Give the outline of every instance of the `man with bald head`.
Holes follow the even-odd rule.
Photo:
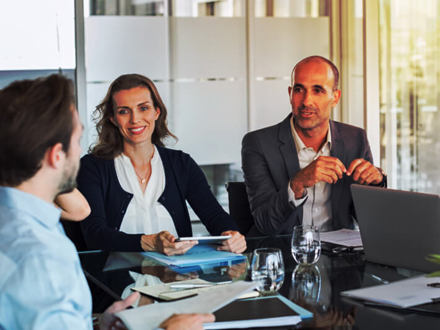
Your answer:
[[[318,56],[310,56],[297,63],[292,71],[291,84],[288,89],[292,111],[281,123],[246,134],[242,143],[242,164],[249,201],[256,228],[264,234],[291,234],[294,226],[300,224],[317,226],[321,231],[336,230],[342,228],[353,228],[354,209],[349,186],[353,183],[372,185],[386,185],[386,178],[381,169],[374,166],[371,152],[365,131],[360,128],[330,120],[331,111],[340,101],[341,92],[338,88],[339,72],[335,65],[326,58]]]

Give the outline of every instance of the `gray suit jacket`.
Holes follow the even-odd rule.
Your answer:
[[[288,183],[300,169],[297,151],[291,132],[290,115],[279,124],[248,133],[244,137],[242,143],[242,166],[251,210],[257,229],[262,233],[271,235],[278,234],[291,234],[294,226],[301,223],[303,213],[302,206],[296,207],[288,201]],[[330,121],[330,127],[332,139],[330,155],[341,160],[347,168],[354,159],[362,158],[373,163],[372,155],[367,138],[366,133],[363,129],[334,121]],[[333,230],[344,228],[353,228],[354,209],[350,190],[350,186],[353,182],[352,178],[344,175],[343,179],[337,181],[332,187],[331,193],[332,215],[331,226]]]

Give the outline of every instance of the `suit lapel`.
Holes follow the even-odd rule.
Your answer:
[[[331,140],[332,139],[330,155],[339,159],[343,162],[346,167],[350,165],[345,163],[344,146],[344,141],[337,127],[334,122],[330,119]],[[338,180],[338,182],[332,186],[331,195],[333,226],[337,220],[335,217],[336,212],[336,208],[339,203],[339,199],[343,188],[342,180]]]
[[[331,148],[330,155],[339,159],[343,162],[344,162],[344,141],[337,127],[331,119],[329,125],[330,126],[332,143]],[[350,165],[345,163],[344,163],[346,165]]]
[[[291,113],[280,124],[278,136],[280,144],[279,147],[280,153],[284,161],[285,167],[287,171],[287,175],[290,180],[299,170],[300,170],[298,156],[296,148],[293,140],[290,123]]]

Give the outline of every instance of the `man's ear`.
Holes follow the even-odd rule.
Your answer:
[[[291,104],[292,102],[292,94],[293,88],[294,87],[290,86],[288,88],[289,100]]]
[[[48,149],[45,156],[47,164],[51,167],[55,169],[59,168],[59,167],[63,166],[66,157],[66,153],[64,152],[63,147],[61,143],[58,143],[53,146],[49,148]]]
[[[339,102],[341,95],[341,90],[339,89],[337,89],[333,91],[333,107],[335,107]]]

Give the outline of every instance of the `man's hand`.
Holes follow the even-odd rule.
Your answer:
[[[352,175],[353,180],[361,184],[378,184],[382,182],[383,178],[381,171],[368,161],[363,159],[354,159],[350,165],[346,173],[348,175]]]
[[[163,253],[166,255],[176,255],[185,253],[195,245],[199,242],[195,241],[188,241],[176,242],[176,238],[172,234],[167,231],[162,231],[158,234],[146,235],[142,235],[141,240],[141,246],[144,251],[155,251]]]
[[[304,192],[305,188],[311,187],[320,182],[325,182],[331,184],[336,183],[340,179],[342,179],[344,173],[347,171],[344,165],[338,158],[327,156],[320,156],[306,167],[299,171],[291,181],[290,186],[295,195],[295,198],[298,199],[304,196]]]
[[[203,323],[214,322],[215,318],[213,314],[176,314],[161,323],[159,327],[168,330],[203,330]]]
[[[140,294],[137,292],[135,292],[122,301],[118,301],[114,303],[108,308],[106,310],[103,314],[101,314],[99,322],[99,326],[101,330],[118,330],[127,329],[121,320],[115,316],[115,313],[119,312],[125,309],[130,306],[139,298]]]
[[[222,236],[230,235],[233,236],[229,239],[225,241],[224,240],[222,244],[218,249],[218,250],[229,251],[235,253],[241,253],[245,251],[246,249],[246,241],[243,235],[241,234],[237,231],[226,231],[221,233]]]

